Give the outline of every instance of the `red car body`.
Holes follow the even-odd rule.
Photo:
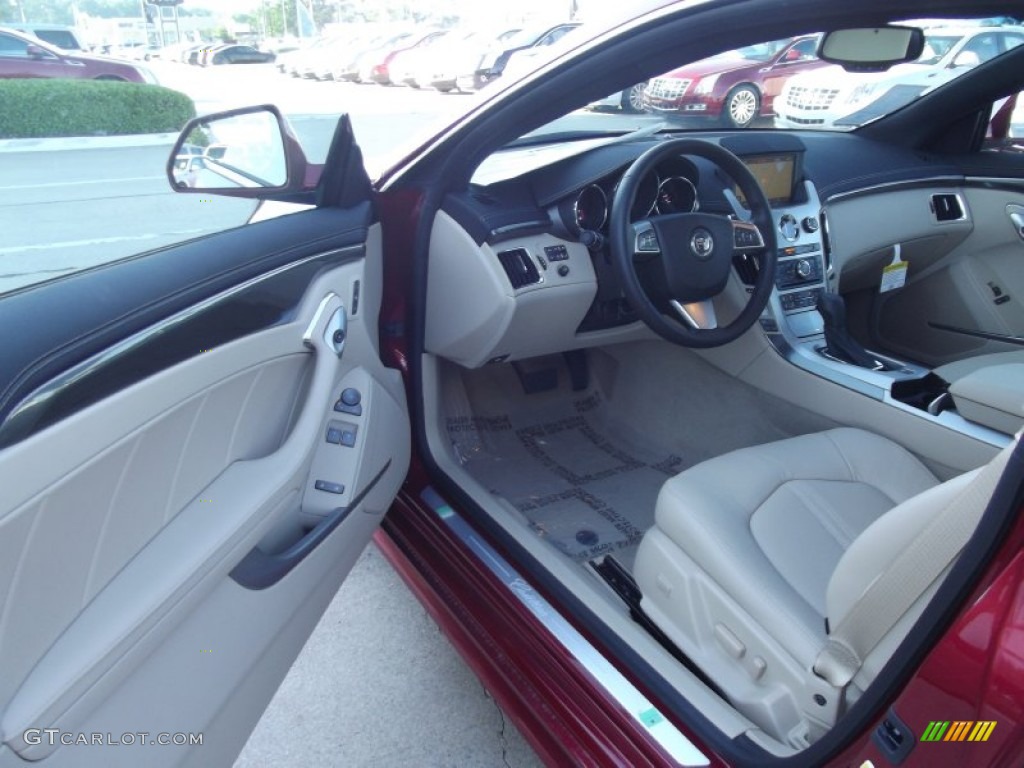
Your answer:
[[[389,68],[392,60],[400,53],[417,47],[447,33],[440,29],[408,37],[393,47],[385,47],[371,54],[367,54],[367,58],[362,63],[360,76],[362,80],[389,86],[392,82]]]
[[[790,76],[824,65],[814,54],[817,43],[817,36],[807,36],[783,42],[775,51],[744,49],[708,59],[683,67],[651,80],[645,93],[645,109],[678,118],[716,119],[733,128],[749,127],[758,117],[772,117],[774,100]]]
[[[137,67],[121,61],[83,54],[62,51],[35,38],[9,29],[0,28],[0,78],[62,78],[118,80],[142,83],[151,82]]]

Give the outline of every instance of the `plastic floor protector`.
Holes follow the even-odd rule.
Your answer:
[[[591,389],[566,401],[521,413],[451,416],[445,421],[454,452],[465,468],[494,494],[505,499],[523,515],[533,531],[579,563],[612,553],[631,566],[633,553],[644,532],[653,525],[656,497],[664,481],[683,469],[681,457],[644,448],[613,432],[601,415],[606,404],[599,391]]]

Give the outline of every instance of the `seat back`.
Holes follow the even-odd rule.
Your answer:
[[[1015,447],[1016,440],[1002,450],[988,465],[952,479],[899,504],[865,529],[843,554],[830,580],[826,600],[831,629],[829,642],[815,665],[815,671],[839,688],[856,678],[859,689],[869,684],[928,604],[924,597],[933,593],[976,529]]]

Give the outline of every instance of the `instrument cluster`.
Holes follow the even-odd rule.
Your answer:
[[[630,220],[635,222],[652,216],[699,211],[700,205],[697,191],[699,176],[696,166],[683,156],[667,160],[660,164],[642,179],[630,208]],[[606,231],[611,207],[621,175],[606,178],[583,187],[559,207],[566,227],[577,234],[586,230],[598,232]]]

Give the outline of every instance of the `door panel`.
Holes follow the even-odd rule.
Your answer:
[[[902,289],[878,296],[876,312],[877,336],[886,347],[932,365],[938,365],[968,356],[1022,349],[1019,345],[997,340],[999,336],[1024,339],[1024,239],[1009,214],[1019,209],[1024,214],[1024,194],[1007,190],[966,187],[960,191],[972,227],[968,236],[938,262],[923,269],[910,269],[907,285]]]
[[[247,264],[263,262],[262,272],[236,268],[234,284],[213,295],[196,288],[191,304],[148,324],[119,314],[115,322],[134,331],[39,383],[30,365],[12,380],[36,382],[36,390],[7,407],[0,457],[0,702],[0,765],[22,765],[23,757],[49,765],[208,765],[230,762],[389,505],[408,468],[410,440],[402,380],[379,362],[377,333],[382,277],[379,227],[350,230],[349,244],[293,243],[286,256],[241,250],[252,243],[249,233],[230,232],[208,239],[217,242]],[[26,729],[52,729],[68,734],[202,733],[203,746],[66,746]],[[302,554],[257,587],[231,576],[243,561],[277,560],[298,549]],[[326,442],[327,427],[340,421],[354,432],[351,446]],[[343,414],[333,408],[346,387],[360,391],[360,408]],[[346,317],[346,343],[340,358],[331,343],[338,312]],[[318,479],[346,486],[342,494],[316,489]],[[72,359],[43,347],[39,360]],[[291,233],[308,233],[296,213]],[[110,323],[97,323],[93,338],[102,338]]]

